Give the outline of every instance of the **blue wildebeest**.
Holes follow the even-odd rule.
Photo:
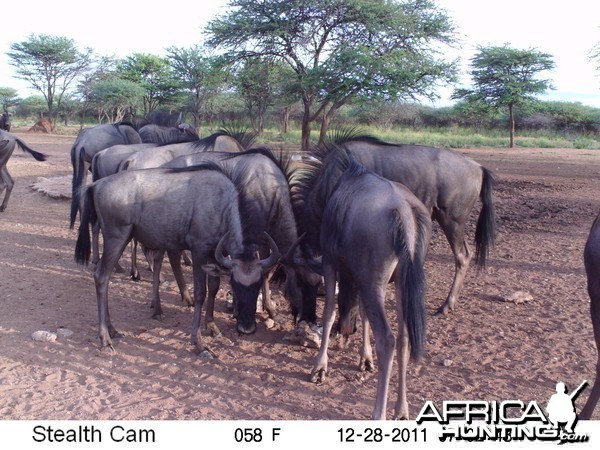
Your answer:
[[[3,130],[9,132],[11,127],[10,117],[10,113],[9,112],[5,110],[0,116],[0,130]]]
[[[177,172],[154,169],[121,172],[92,183],[86,190],[84,205],[74,257],[79,264],[88,264],[91,247],[89,226],[94,220],[98,220],[104,236],[104,251],[94,273],[99,315],[99,334],[102,348],[112,348],[112,338],[119,334],[111,323],[108,307],[108,286],[111,273],[127,243],[134,237],[150,250],[191,250],[193,260],[194,292],[194,315],[191,338],[192,343],[199,354],[211,353],[202,345],[199,329],[202,309],[206,294],[206,264],[212,251],[216,252],[215,257],[222,270],[231,274],[232,289],[242,305],[255,303],[262,282],[263,272],[268,271],[280,256],[276,247],[267,259],[259,260],[253,252],[244,245],[243,231],[246,221],[252,222],[252,217],[243,217],[240,213],[237,186],[215,165],[208,167],[204,166],[193,170],[183,169]],[[222,255],[223,245],[232,257],[229,261]],[[238,327],[248,326],[238,316]]]
[[[32,149],[24,142],[12,134],[2,130],[0,130],[0,179],[2,182],[0,192],[4,189],[6,189],[5,195],[1,205],[0,206],[0,212],[4,211],[6,208],[14,186],[14,181],[8,171],[7,163],[17,145],[25,152],[27,152],[33,156],[33,158],[39,161],[45,161],[47,156]]]
[[[584,262],[587,278],[587,287],[590,300],[590,310],[598,356],[595,381],[588,399],[581,413],[580,418],[590,420],[597,403],[600,398],[600,214],[593,223],[584,250]]]
[[[343,144],[353,159],[384,178],[404,184],[417,196],[429,211],[433,219],[438,222],[450,245],[455,258],[455,274],[449,294],[438,312],[445,315],[453,309],[460,294],[467,270],[473,255],[469,245],[465,238],[465,226],[478,198],[482,203],[475,234],[475,260],[480,267],[485,266],[489,250],[493,245],[496,227],[492,194],[494,179],[492,172],[471,159],[449,149],[414,145],[401,145],[391,144],[369,136],[340,136],[337,140],[337,145]],[[317,160],[306,164],[320,166],[336,143],[317,147],[310,154]],[[308,241],[314,248],[319,243],[309,234]],[[314,315],[312,308],[307,308],[307,317],[310,321]],[[322,205],[317,205],[315,209],[318,223],[318,211],[322,209]]]
[[[263,148],[254,148],[242,153],[201,152],[179,157],[161,167],[166,168],[182,168],[210,162],[218,164],[239,186],[241,202],[240,206],[247,216],[252,214],[254,218],[253,229],[247,229],[246,238],[248,244],[256,244],[261,257],[266,257],[270,246],[263,236],[271,236],[284,257],[281,262],[286,275],[286,281],[284,287],[284,295],[290,304],[294,315],[302,308],[302,296],[313,288],[315,294],[320,277],[304,268],[298,246],[298,234],[290,197],[288,179],[292,174],[287,161],[277,160],[270,150]],[[214,335],[219,330],[209,324],[208,317],[212,318],[212,308],[219,285],[218,278],[209,283],[209,289],[207,301],[207,324]],[[271,297],[267,279],[265,279],[263,300],[266,310],[273,319],[276,315],[276,309]]]
[[[106,177],[112,169],[117,171],[128,170],[137,170],[151,168],[156,168],[179,156],[201,152],[241,152],[254,141],[254,135],[243,132],[233,134],[226,130],[221,130],[200,140],[163,145],[138,149],[127,156],[124,149],[123,157],[115,169],[114,163],[119,159],[109,155],[98,155],[98,159],[93,162],[92,171],[96,171],[94,179],[98,178],[101,174]],[[136,247],[136,241],[132,240],[131,278],[138,281],[140,278],[137,266]],[[182,298],[187,301],[188,296],[182,291]],[[97,257],[92,260],[97,262]],[[98,237],[94,237],[95,243]]]
[[[70,154],[73,170],[70,218],[70,227],[73,228],[75,223],[76,217],[81,208],[80,193],[81,187],[85,185],[87,177],[87,173],[90,167],[92,159],[96,153],[104,149],[121,144],[138,144],[142,143],[139,135],[133,124],[126,122],[121,122],[113,124],[104,124],[82,130],[78,135],[71,149]]]
[[[363,347],[360,364],[372,368],[373,363],[369,340],[369,325],[373,330],[379,367],[377,391],[373,419],[385,419],[388,389],[393,363],[394,351],[397,344],[398,377],[398,397],[395,408],[395,418],[408,418],[408,404],[406,396],[406,373],[409,356],[417,360],[422,353],[425,339],[425,318],[424,295],[425,286],[424,261],[431,233],[431,221],[429,213],[423,204],[404,186],[381,177],[352,161],[340,152],[329,164],[334,164],[344,171],[335,184],[327,184],[327,189],[322,191],[324,204],[320,234],[320,245],[326,294],[323,336],[318,356],[310,378],[314,382],[323,382],[328,368],[327,348],[335,314],[335,286],[339,276],[340,323],[346,322],[343,311],[354,304],[356,294],[360,299],[363,322]],[[390,279],[395,283],[396,311],[399,335],[395,338],[386,316],[385,305],[385,292]],[[327,177],[327,168],[320,174]]]

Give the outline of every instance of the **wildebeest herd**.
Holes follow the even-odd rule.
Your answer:
[[[275,268],[284,280],[283,291],[296,321],[317,324],[317,292],[322,280],[325,285],[324,329],[320,349],[309,379],[323,383],[327,374],[327,350],[337,304],[339,315],[337,330],[344,336],[355,332],[360,318],[363,334],[360,370],[375,369],[368,329],[373,329],[378,366],[378,384],[373,418],[384,418],[395,348],[398,362],[398,394],[393,417],[408,418],[406,371],[409,358],[418,359],[425,343],[424,295],[426,283],[423,269],[433,220],[439,224],[452,248],[456,271],[447,299],[437,312],[446,314],[455,307],[471,258],[483,267],[494,240],[493,174],[489,170],[455,151],[421,146],[393,145],[372,137],[357,135],[341,135],[314,148],[306,162],[293,163],[232,133],[220,132],[202,139],[178,124],[159,125],[149,139],[128,122],[91,128],[80,134],[72,148],[73,188],[70,224],[74,228],[77,214],[81,214],[75,253],[77,263],[94,262],[101,348],[112,349],[112,340],[119,335],[108,313],[108,280],[129,241],[138,241],[153,266],[152,317],[160,318],[159,276],[163,258],[166,251],[183,299],[194,309],[191,339],[195,351],[204,358],[214,355],[202,342],[201,329],[213,334],[220,333],[211,316],[221,275],[228,275],[233,294],[237,332],[251,335],[256,328],[255,315],[260,288],[270,315],[276,314],[268,293],[269,279]],[[596,345],[600,348],[600,219],[595,220],[584,253]],[[0,147],[2,179],[7,191],[1,210],[5,208],[13,184],[5,166],[16,144],[42,161],[43,157],[9,133],[1,132]],[[399,335],[394,336],[384,308],[385,288],[392,281],[394,285]],[[475,234],[475,250],[466,242],[465,225],[479,197],[482,203]],[[193,264],[193,301],[187,289],[181,267],[182,254],[190,250]],[[600,395],[600,359],[595,384],[580,417],[589,419]],[[103,248],[101,257],[94,234],[102,233]],[[85,184],[88,168],[92,170],[93,183]],[[132,267],[132,276],[137,277],[137,268]],[[205,303],[204,323],[200,326]]]

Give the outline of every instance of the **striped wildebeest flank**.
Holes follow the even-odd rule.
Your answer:
[[[29,147],[25,142],[18,138],[13,134],[6,131],[0,130],[0,177],[2,184],[0,191],[6,189],[3,201],[0,205],[0,212],[4,211],[6,208],[14,186],[14,181],[9,172],[8,171],[7,164],[14,150],[17,145],[25,152],[29,153],[32,157],[38,161],[46,161],[46,155],[36,151]]]
[[[278,160],[268,148],[254,148],[241,153],[202,152],[178,157],[161,167],[166,168],[182,168],[210,162],[218,164],[234,181],[240,194],[240,207],[246,216],[253,216],[253,227],[246,230],[246,242],[256,246],[261,257],[267,257],[270,246],[264,236],[271,236],[284,257],[281,261],[281,270],[285,273],[284,294],[295,316],[302,307],[303,295],[312,289],[316,292],[320,277],[305,269],[298,246],[299,239],[293,209],[291,203],[288,178],[292,176],[289,161]],[[208,322],[212,317],[212,309],[219,286],[219,278],[209,282],[209,289],[207,301],[207,326],[211,327],[210,332],[214,334],[219,330]],[[272,300],[267,276],[263,286],[263,302],[270,317],[276,319],[276,306]]]
[[[107,148],[121,144],[138,144],[142,143],[140,136],[132,123],[128,122],[119,122],[119,123],[99,125],[91,128],[81,130],[76,139],[70,151],[71,162],[73,170],[72,183],[72,191],[70,215],[70,228],[74,228],[77,213],[81,212],[82,202],[80,198],[80,190],[86,183],[87,177],[87,173],[90,168],[92,160],[95,154]]]
[[[584,262],[587,278],[587,286],[590,299],[590,312],[598,355],[595,381],[588,399],[580,415],[581,419],[590,419],[600,397],[600,214],[593,223],[584,250]]]
[[[361,368],[374,368],[368,328],[373,330],[379,368],[377,390],[373,419],[385,419],[389,383],[393,365],[394,350],[397,346],[398,376],[398,394],[394,417],[408,419],[406,375],[409,356],[416,360],[422,355],[425,339],[425,312],[424,299],[425,285],[424,262],[431,233],[431,218],[425,206],[404,185],[387,180],[353,161],[340,150],[334,159],[327,163],[336,165],[344,172],[335,184],[328,184],[327,190],[322,192],[324,205],[320,233],[320,246],[326,295],[323,336],[318,356],[311,374],[311,382],[323,382],[328,369],[327,349],[335,316],[335,284],[339,280],[338,302],[340,310],[340,329],[343,335],[352,333],[354,325],[349,314],[359,297],[363,323],[363,348],[361,354]],[[386,288],[391,279],[395,283],[396,312],[399,334],[395,337],[388,321],[385,306]],[[327,167],[322,174],[327,174]]]
[[[318,168],[336,145],[343,145],[352,158],[370,170],[392,181],[400,182],[409,188],[426,207],[434,220],[438,222],[450,245],[455,259],[455,272],[453,282],[446,300],[438,310],[440,314],[446,315],[453,310],[461,291],[466,273],[473,255],[472,251],[465,237],[465,227],[478,198],[482,204],[477,222],[475,236],[475,261],[481,267],[485,267],[489,252],[494,243],[496,230],[495,211],[492,195],[495,180],[492,172],[471,159],[449,149],[414,145],[391,144],[370,136],[359,135],[351,132],[345,133],[340,132],[330,144],[318,146],[310,152],[316,161],[306,163]],[[307,240],[316,248],[315,236],[308,235]],[[323,206],[316,204],[317,215],[312,219],[319,221],[318,212]],[[313,315],[312,310],[308,310],[308,318]]]
[[[174,172],[161,169],[152,169],[121,172],[92,183],[85,192],[85,201],[75,251],[75,260],[81,264],[88,264],[91,248],[89,225],[97,219],[104,234],[104,251],[94,273],[99,316],[99,335],[102,348],[113,348],[112,338],[119,335],[111,322],[108,306],[108,289],[110,276],[125,246],[134,237],[149,249],[173,251],[191,250],[193,260],[194,296],[194,313],[191,340],[197,353],[206,357],[213,354],[201,344],[200,327],[202,309],[206,295],[206,270],[215,271],[215,267],[206,265],[211,254],[217,248],[217,261],[222,272],[230,274],[232,289],[241,305],[255,305],[264,274],[278,261],[279,254],[276,248],[266,260],[260,260],[244,242],[245,220],[251,221],[253,217],[245,218],[240,213],[238,192],[232,181],[215,165]],[[253,324],[243,323],[243,316],[238,316],[238,328],[245,330]],[[220,254],[224,247],[232,257],[227,260]]]
[[[92,171],[94,175],[94,180],[122,170],[138,170],[159,167],[180,156],[206,152],[241,152],[251,145],[255,138],[255,134],[242,131],[233,133],[224,128],[202,139],[193,141],[159,145],[135,149],[128,156],[126,149],[121,150],[122,158],[113,151],[107,149],[95,156],[92,162]],[[134,238],[132,242],[131,277],[134,281],[140,279],[137,261],[136,242]],[[98,261],[98,254],[95,249],[93,261]],[[132,147],[141,147],[150,144],[141,144]],[[93,240],[97,241],[97,229]],[[186,295],[182,291],[182,298],[187,299]],[[146,255],[151,259],[152,255]],[[119,163],[115,164],[120,158]]]

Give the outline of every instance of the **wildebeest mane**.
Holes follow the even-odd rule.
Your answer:
[[[225,135],[229,136],[237,140],[244,150],[251,148],[255,141],[257,136],[256,133],[249,131],[243,127],[233,126],[228,126],[220,129],[219,132],[225,133]]]
[[[327,200],[333,191],[340,177],[351,165],[352,159],[343,145],[329,144],[325,150],[323,145],[316,146],[311,153],[318,152],[324,157],[316,157],[305,162],[303,167],[297,170],[291,182],[291,199],[298,226],[299,234],[306,233],[307,237],[305,242],[314,249],[319,249],[321,217]]]
[[[297,170],[292,163],[291,157],[285,156],[281,151],[278,156],[275,156],[272,150],[266,147],[255,147],[238,153],[232,153],[224,157],[224,160],[233,159],[244,155],[259,154],[268,158],[280,169],[288,182],[290,184],[295,175]]]
[[[218,138],[222,136],[230,136],[225,132],[221,130],[206,137],[196,141],[190,143],[193,149],[197,149],[203,151],[211,151],[208,149],[213,149],[215,145]]]

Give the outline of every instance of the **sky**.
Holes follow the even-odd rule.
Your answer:
[[[453,22],[461,42],[459,46],[443,51],[448,59],[460,58],[462,76],[458,86],[465,87],[470,85],[468,74],[470,58],[476,53],[478,46],[505,45],[520,49],[535,49],[551,54],[557,67],[543,76],[552,80],[554,89],[544,96],[543,100],[575,101],[600,108],[600,72],[588,58],[590,50],[600,41],[600,0],[570,0],[566,2],[551,2],[547,0],[435,0],[436,4],[447,11]],[[32,95],[25,82],[14,78],[14,68],[8,64],[6,53],[12,43],[24,41],[32,34],[46,34],[71,38],[79,48],[90,47],[99,55],[111,55],[122,57],[138,52],[164,55],[164,49],[171,46],[186,47],[202,42],[204,25],[227,10],[228,0],[179,0],[160,9],[150,2],[113,0],[92,3],[92,8],[79,0],[30,0],[23,3],[11,2],[12,13],[4,18],[0,35],[0,87],[12,87],[18,90],[21,97]],[[441,106],[451,104],[450,95],[456,86],[444,86],[437,91],[440,98],[432,105]],[[10,15],[16,16],[14,20],[7,20]]]

